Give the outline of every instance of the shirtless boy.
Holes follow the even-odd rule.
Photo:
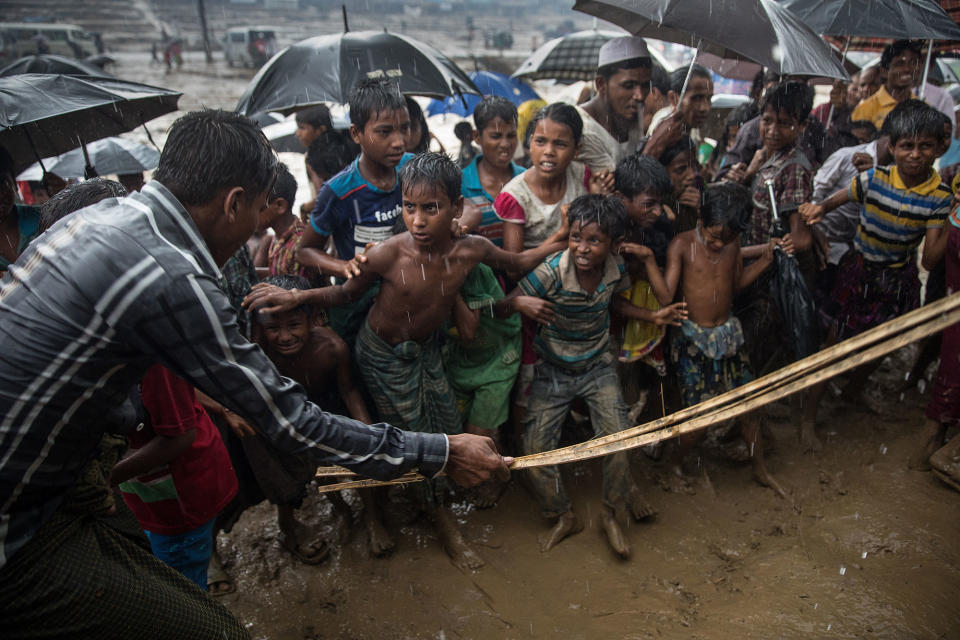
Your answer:
[[[751,211],[749,192],[738,184],[721,183],[707,188],[697,228],[677,235],[668,248],[665,275],[659,273],[652,251],[641,245],[626,243],[620,249],[645,260],[650,281],[661,304],[671,304],[680,286],[682,300],[686,301],[689,316],[672,335],[671,354],[685,406],[691,406],[752,381],[748,359],[744,349],[744,336],[740,321],[730,313],[734,294],[751,283],[773,262],[773,247],[779,245],[792,252],[792,245],[773,238],[769,244],[741,249],[739,235],[745,230]],[[759,424],[753,415],[741,417],[741,434],[751,452],[755,480],[785,497],[785,493],[765,468]],[[703,435],[703,431],[680,436],[672,460],[674,474],[683,481],[682,459]],[[742,259],[746,258],[758,258],[744,268]]]
[[[248,306],[272,313],[309,303],[324,307],[348,303],[358,298],[380,277],[382,287],[357,338],[356,359],[382,420],[417,431],[455,434],[461,430],[455,399],[443,372],[438,333],[449,317],[468,273],[481,262],[498,269],[530,271],[550,253],[561,249],[567,232],[566,224],[538,248],[519,253],[504,252],[486,239],[472,235],[455,241],[450,230],[462,211],[461,172],[448,157],[435,153],[424,153],[410,160],[400,173],[403,203],[402,212],[407,231],[371,248],[360,265],[360,274],[340,286],[302,291],[287,291],[260,284],[245,301]],[[437,478],[424,484],[423,499],[446,552],[458,567],[475,570],[484,564],[478,554],[465,543],[445,502],[446,483]]]

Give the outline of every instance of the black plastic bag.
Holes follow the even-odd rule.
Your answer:
[[[778,247],[774,251],[774,260],[771,284],[771,294],[777,302],[781,316],[785,324],[785,334],[793,348],[795,359],[801,359],[817,352],[821,343],[821,328],[813,298],[800,271],[798,261]]]

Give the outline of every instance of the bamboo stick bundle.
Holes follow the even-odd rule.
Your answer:
[[[904,315],[719,396],[643,425],[560,449],[516,458],[511,470],[584,460],[650,444],[704,428],[750,412],[899,349],[960,321],[960,293],[956,293]],[[362,486],[376,486],[416,481],[424,477],[411,473],[390,481],[356,480],[321,486],[320,493]],[[354,473],[339,467],[318,468],[318,477],[359,478]]]

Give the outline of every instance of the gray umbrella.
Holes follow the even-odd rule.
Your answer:
[[[780,4],[786,7],[818,33],[825,35],[874,37],[900,39],[931,39],[960,40],[960,28],[937,3],[927,0],[777,0]]]
[[[805,75],[845,79],[849,77],[827,44],[794,14],[773,0],[577,0],[574,9],[616,24],[636,35],[661,39],[688,45],[724,58],[746,58],[787,75]]]
[[[0,77],[4,77],[29,73],[58,74],[111,78],[115,77],[89,62],[48,54],[39,54],[20,58],[0,70]]]
[[[156,168],[159,161],[160,153],[152,147],[117,137],[111,137],[86,144],[87,156],[86,159],[82,149],[78,148],[54,158],[44,160],[46,170],[63,178],[72,178],[84,176],[87,159],[99,175],[127,174],[138,173]],[[35,164],[18,176],[19,180],[41,180],[43,171],[39,163]]]

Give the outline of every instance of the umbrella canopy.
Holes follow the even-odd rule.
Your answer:
[[[401,93],[434,97],[454,96],[462,93],[481,94],[466,73],[451,60],[433,47],[404,35],[374,31],[360,31],[314,37],[296,43],[279,52],[260,69],[241,97],[236,110],[243,116],[265,111],[275,111],[288,114],[304,107],[323,102],[346,103],[351,90],[358,80],[375,75],[381,75],[397,80]]]
[[[529,85],[520,80],[506,75],[490,71],[477,71],[469,73],[470,77],[484,96],[491,95],[500,96],[510,100],[517,106],[528,100],[541,98]],[[472,114],[475,107],[483,99],[479,96],[465,96],[463,100],[457,97],[451,97],[444,100],[431,100],[426,111],[430,116],[442,113],[451,113],[466,117]]]
[[[518,68],[512,77],[530,80],[551,79],[574,81],[593,81],[596,75],[600,48],[609,40],[626,35],[621,32],[591,29],[572,33],[546,42],[529,56]]]
[[[803,20],[816,32],[825,35],[878,37],[900,39],[935,39],[960,40],[960,28],[937,3],[931,0],[777,0]]]
[[[114,79],[60,75],[24,74],[0,79],[0,144],[13,156],[17,172],[21,171],[38,158],[58,155],[89,142],[129,131],[156,117],[176,110],[180,92]]]
[[[130,174],[155,169],[158,165],[160,154],[155,148],[118,137],[109,137],[86,145],[90,162],[99,175]],[[83,177],[86,163],[82,149],[78,148],[59,156],[43,160],[46,170],[63,178]],[[39,163],[35,163],[18,176],[17,180],[42,180],[43,171]]]
[[[90,63],[56,55],[43,54],[23,57],[0,70],[0,77],[4,77],[28,73],[59,74],[102,77],[107,78],[114,78],[111,74],[106,73],[103,69]]]
[[[898,38],[902,36],[882,36],[874,33],[873,38],[866,34],[851,34],[840,34],[854,37],[829,37],[828,39],[841,47],[847,46],[850,50],[869,51],[881,51],[894,38]],[[884,3],[907,4],[913,5],[922,4],[925,8],[931,5],[938,5],[954,25],[960,24],[960,0],[905,0],[901,2],[897,0],[885,0]],[[940,35],[928,35],[921,33],[912,37],[918,39],[927,39],[934,38],[936,51],[960,51],[960,37],[955,35],[947,39],[942,39]],[[874,3],[870,1],[870,11],[874,10]],[[832,3],[832,0],[823,0],[828,3]]]
[[[684,0],[577,0],[574,9],[614,23],[637,35],[662,39],[694,46],[702,40],[700,49],[723,58],[745,58],[786,74],[832,77],[846,79],[848,75],[828,45],[794,14],[773,0],[714,0],[706,4]]]

